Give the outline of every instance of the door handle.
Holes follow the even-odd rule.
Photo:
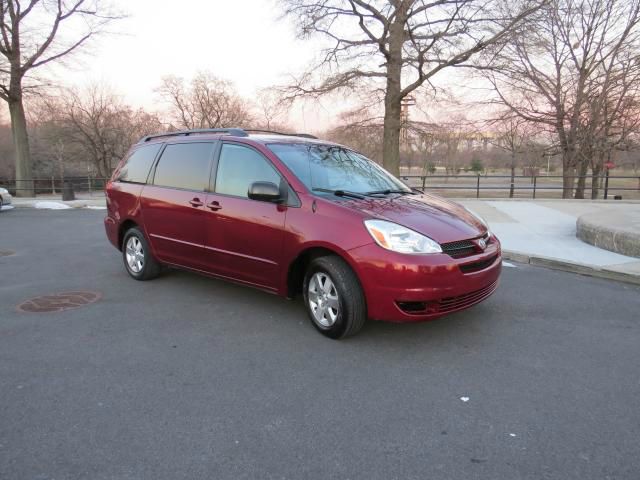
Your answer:
[[[220,210],[222,207],[219,203],[218,201],[213,201],[208,204],[207,205],[208,208],[214,211]]]
[[[189,201],[189,205],[190,204],[194,207],[200,207],[204,205],[204,203],[197,198],[193,198],[193,199]]]

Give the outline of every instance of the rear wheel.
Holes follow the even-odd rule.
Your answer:
[[[305,276],[303,288],[305,304],[312,323],[323,335],[334,339],[343,338],[357,333],[362,327],[366,320],[366,305],[362,289],[355,274],[346,262],[337,256],[326,256],[315,259],[311,262]]]
[[[153,256],[145,237],[138,227],[133,227],[126,232],[123,239],[122,251],[124,263],[128,273],[136,280],[149,280],[157,277],[161,271],[161,265]]]

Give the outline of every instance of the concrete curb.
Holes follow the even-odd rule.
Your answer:
[[[627,212],[623,218],[618,217],[610,212],[593,212],[581,216],[577,219],[576,226],[576,236],[583,241],[597,247],[631,257],[640,258],[640,215],[636,212]]]
[[[504,250],[502,252],[504,260],[531,265],[588,276],[623,282],[638,285],[640,285],[640,275],[622,272],[607,268],[575,262],[569,262],[557,259],[541,256],[533,256],[519,252]]]
[[[502,253],[504,260],[562,271],[600,278],[628,283],[636,285],[640,285],[640,275],[613,270],[606,267],[602,267],[574,262],[569,262],[549,257],[530,255],[522,252],[503,250]],[[90,206],[105,207],[105,200],[78,200],[69,202],[55,201],[66,204],[73,208],[84,208]],[[15,203],[11,204],[16,208],[34,208],[34,202]]]
[[[530,198],[520,197],[516,198],[500,197],[482,197],[478,198],[474,197],[443,197],[456,202],[494,202],[498,201],[503,202],[520,202],[543,203],[553,203],[560,202],[564,204],[583,204],[587,203],[615,205],[624,204],[640,204],[640,200],[636,199],[632,199],[614,200],[610,199],[606,200],[602,199],[573,199],[551,198]],[[429,192],[428,188],[425,192]]]
[[[16,208],[36,208],[34,204],[41,201],[48,202],[53,202],[57,203],[64,204],[72,208],[100,207],[106,207],[106,200],[76,200],[72,201],[50,200],[39,200],[37,201],[15,202],[15,201],[10,205]]]

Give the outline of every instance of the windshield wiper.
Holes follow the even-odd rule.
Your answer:
[[[314,188],[311,190],[315,191],[334,194],[334,195],[344,197],[348,197],[358,199],[365,199],[365,196],[362,194],[341,189],[335,190],[320,188]]]
[[[386,190],[381,190],[365,192],[364,195],[374,195],[378,194],[383,195],[388,195],[393,193],[407,195],[414,195],[415,193],[411,191],[402,190],[396,189],[384,189]]]

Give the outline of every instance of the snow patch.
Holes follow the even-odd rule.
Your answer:
[[[12,210],[10,209],[16,208],[12,205],[3,205],[0,209],[1,210]]]
[[[516,265],[513,264],[505,261],[503,261],[502,264],[504,267],[517,268]]]
[[[106,207],[104,206],[87,206],[84,208],[88,209],[97,210],[106,210]]]
[[[37,209],[49,209],[56,210],[68,209],[73,208],[63,203],[48,201],[42,201],[34,203],[34,207]]]
[[[466,396],[462,396],[464,397],[460,397],[460,400],[463,402],[468,402],[470,398]]]

